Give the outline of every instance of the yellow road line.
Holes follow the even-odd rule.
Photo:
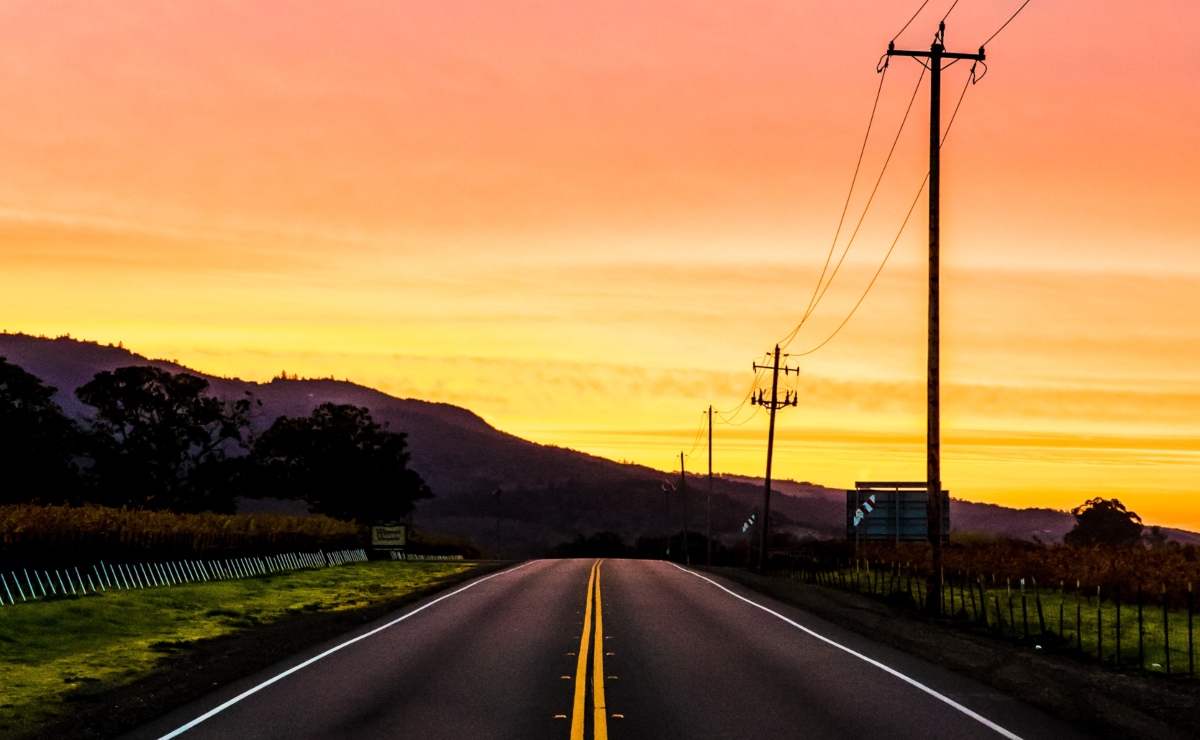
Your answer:
[[[592,606],[592,599],[599,560],[592,567],[589,579],[584,619],[579,651],[577,655],[577,665],[574,702],[571,723],[571,740],[584,740],[586,695],[586,672],[588,651],[591,634]]]
[[[607,722],[604,680],[604,643],[602,619],[601,581],[600,574],[600,560],[597,564],[595,571],[595,621],[596,625],[594,646],[593,701],[594,723],[593,734],[594,740],[607,740]]]

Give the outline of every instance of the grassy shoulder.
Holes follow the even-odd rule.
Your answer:
[[[797,606],[820,618],[973,679],[1105,738],[1183,738],[1200,736],[1200,682],[1180,676],[1115,671],[1078,658],[1069,651],[1054,653],[1016,645],[994,637],[928,620],[867,595],[773,577],[764,577],[736,568],[703,568],[778,601]]]
[[[237,638],[267,632],[274,636],[275,650],[268,639],[243,669],[245,673],[303,647],[329,637],[379,613],[475,575],[481,568],[478,564],[457,562],[373,562],[255,578],[102,594],[10,606],[0,610],[0,738],[21,737],[54,725],[120,694],[122,688],[163,673],[169,681],[176,668],[218,645],[224,650],[249,650]],[[228,667],[217,674],[182,681],[175,692],[146,711],[165,710],[172,701],[186,701],[212,685],[211,678],[230,680]]]

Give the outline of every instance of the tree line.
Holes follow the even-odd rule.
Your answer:
[[[150,366],[132,366],[101,372],[74,393],[89,409],[82,423],[68,417],[54,400],[55,389],[20,367],[0,357],[0,503],[93,504],[184,512],[233,513],[237,497],[305,500],[313,512],[363,523],[398,521],[409,513],[417,500],[433,496],[426,483],[409,466],[406,435],[376,422],[366,408],[328,403],[320,405],[307,417],[279,417],[260,435],[252,432],[252,416],[261,403],[249,394],[231,401],[210,394],[208,380],[186,373],[175,374]]]

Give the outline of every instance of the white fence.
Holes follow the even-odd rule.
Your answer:
[[[109,565],[102,562],[81,573],[78,568],[32,571],[23,568],[20,574],[11,570],[11,585],[7,574],[0,573],[0,605],[9,605],[52,597],[103,592],[110,590],[128,590],[171,586],[191,583],[246,578],[305,569],[315,569],[368,560],[365,550],[359,549],[329,552],[299,553],[222,559],[169,561],[160,563],[142,563]]]

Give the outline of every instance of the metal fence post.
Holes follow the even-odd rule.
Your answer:
[[[1076,633],[1077,641],[1077,650],[1082,658],[1083,652],[1082,646],[1081,595],[1081,583],[1077,578],[1077,591],[1076,595],[1077,617]]]
[[[1145,666],[1144,651],[1143,607],[1142,587],[1139,583],[1137,591],[1138,638],[1138,649],[1139,669],[1144,670]]]
[[[1042,605],[1040,599],[1040,591],[1037,583],[1036,578],[1031,578],[1035,597],[1035,604],[1037,612],[1039,629],[1039,636],[1044,637],[1046,631],[1044,615]]]
[[[1164,582],[1162,589],[1164,637],[1163,641],[1164,647],[1164,668],[1166,673],[1170,676],[1171,670],[1170,641],[1169,636],[1169,628],[1168,593]]]
[[[1020,581],[1020,594],[1022,606],[1023,622],[1023,639],[1028,640],[1029,636],[1028,611],[1027,606],[1027,595],[1025,589],[1025,580],[1023,577]]]
[[[1122,656],[1122,648],[1121,631],[1122,627],[1121,612],[1121,588],[1119,584],[1116,587],[1115,597],[1116,613],[1116,640],[1115,663],[1118,668],[1121,666]]]
[[[1187,595],[1188,617],[1187,623],[1188,625],[1188,653],[1189,675],[1194,675],[1193,615],[1193,606],[1192,585],[1189,581]]]

